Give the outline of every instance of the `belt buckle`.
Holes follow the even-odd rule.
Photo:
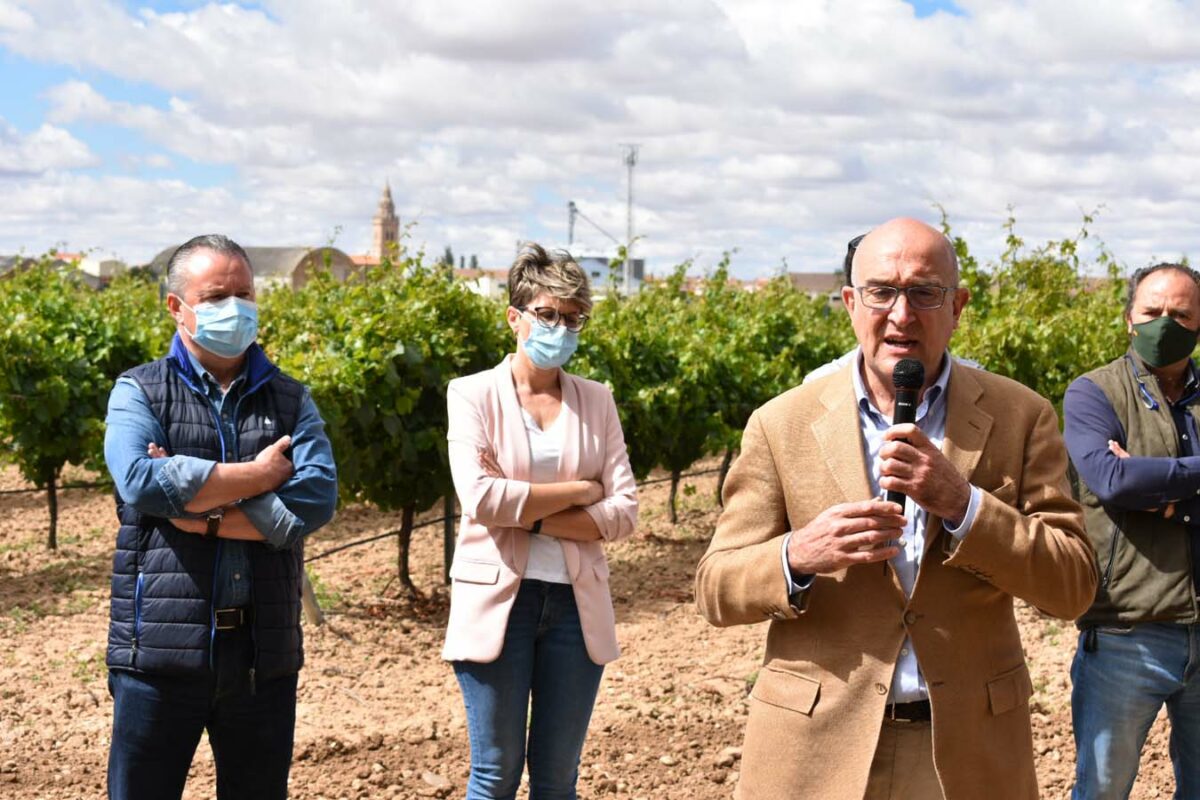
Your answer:
[[[244,609],[239,607],[238,608],[218,609],[215,613],[215,628],[219,631],[234,630],[241,626],[244,622]],[[234,621],[230,623],[223,623],[223,618],[227,619],[234,616]]]
[[[929,701],[911,701],[903,703],[896,703],[888,704],[885,708],[885,717],[893,722],[906,723],[912,723],[925,721],[929,719],[925,714],[924,708],[920,708]],[[898,716],[897,712],[899,707],[904,707],[905,712],[905,716]]]

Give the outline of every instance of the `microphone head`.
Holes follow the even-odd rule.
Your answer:
[[[920,389],[924,382],[925,374],[923,363],[916,359],[906,358],[899,361],[895,366],[893,372],[893,384],[896,389]]]

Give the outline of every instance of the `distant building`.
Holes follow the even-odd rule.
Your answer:
[[[810,273],[788,272],[785,276],[794,289],[805,293],[812,297],[826,296],[830,302],[840,303],[840,294],[844,281],[844,275],[840,270],[836,272]],[[760,278],[746,284],[744,288],[750,291],[755,291],[776,278]]]
[[[62,252],[54,252],[52,256],[34,258],[22,255],[0,256],[0,277],[18,269],[22,269],[43,262],[44,258],[48,258],[48,264],[60,270],[74,270],[77,276],[92,289],[101,289],[106,287],[112,279],[127,271],[128,267],[124,262],[114,259],[99,259],[87,254]]]
[[[789,272],[784,276],[794,289],[805,293],[812,297],[825,297],[831,302],[840,303],[840,292],[843,278],[841,273],[803,273]],[[743,281],[731,276],[727,280],[727,286],[752,292],[760,290],[779,277],[766,277]],[[683,281],[682,288],[684,292],[698,295],[703,294],[709,276],[687,275]],[[662,282],[667,279],[651,277],[646,283]]]
[[[594,293],[603,295],[610,285],[610,278],[621,294],[640,291],[645,278],[645,259],[636,257],[631,260],[631,280],[629,290],[624,285],[624,267],[619,265],[614,271],[610,269],[611,258],[599,255],[573,255],[580,266],[587,273]]]
[[[351,257],[339,249],[330,247],[313,248],[297,247],[245,247],[246,252],[250,259],[256,290],[277,286],[287,286],[294,289],[302,288],[315,272],[328,268],[337,280],[344,280],[357,268]],[[148,267],[157,275],[165,279],[167,263],[179,245],[164,249],[155,257]]]
[[[78,260],[78,268],[81,272],[85,281],[93,288],[104,288],[116,277],[128,271],[128,266],[122,261],[115,259],[99,259],[87,254]]]
[[[377,212],[373,219],[373,231],[371,247],[367,255],[374,258],[376,264],[380,262],[384,254],[392,254],[398,246],[399,238],[399,219],[395,213],[395,208],[390,189],[390,185],[386,182],[379,202]]]
[[[507,285],[508,269],[453,269],[454,279],[462,282],[472,292],[488,297],[503,299],[507,299]]]

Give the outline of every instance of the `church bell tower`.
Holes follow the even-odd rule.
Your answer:
[[[399,229],[399,219],[395,213],[395,208],[389,186],[386,182],[379,202],[377,212],[373,218],[373,236],[369,255],[378,260],[382,259],[384,255],[394,255],[398,245]]]

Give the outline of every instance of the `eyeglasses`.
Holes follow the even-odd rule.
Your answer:
[[[536,307],[532,308],[521,306],[516,309],[522,312],[531,312],[538,324],[546,328],[553,328],[561,323],[568,331],[579,332],[585,327],[590,318],[587,314],[577,313],[561,313],[558,309],[551,307]]]
[[[934,310],[943,306],[947,294],[956,287],[930,286],[896,287],[881,285],[870,285],[854,287],[865,305],[873,309],[888,310],[892,308],[901,293],[905,294],[909,303],[915,310]]]

